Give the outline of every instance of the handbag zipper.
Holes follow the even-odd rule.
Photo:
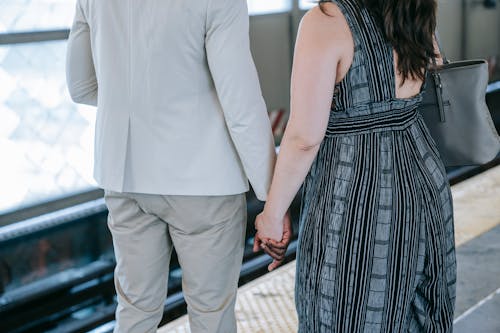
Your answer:
[[[436,91],[437,102],[440,115],[440,120],[441,122],[445,122],[445,113],[443,101],[442,90],[443,92],[441,78],[439,73],[437,72],[433,72],[432,75],[434,80]]]

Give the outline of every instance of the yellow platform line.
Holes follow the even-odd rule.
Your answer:
[[[455,224],[455,237],[457,246],[461,245],[482,234],[490,230],[500,223],[500,166],[497,166],[478,175],[457,184],[452,187],[452,192],[454,208]]]
[[[245,285],[239,289],[236,307],[236,314],[238,329],[238,333],[288,333],[296,331],[298,322],[294,302],[294,293],[295,261],[294,261]],[[176,320],[159,329],[157,333],[186,333],[190,332],[186,315]]]
[[[238,333],[287,333],[296,332],[298,323],[294,304],[294,290],[295,262],[292,262],[245,285],[239,289],[236,310],[236,315],[238,327]],[[500,224],[500,165],[487,171],[453,186],[452,191],[454,203],[456,245],[459,246]],[[190,333],[187,317],[184,316],[159,329],[157,333]]]

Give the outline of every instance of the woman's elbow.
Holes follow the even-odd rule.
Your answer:
[[[298,147],[299,150],[305,152],[315,151],[319,148],[320,144],[321,143],[316,143],[314,144],[299,144]]]
[[[323,138],[313,137],[297,136],[293,136],[290,141],[297,150],[304,152],[308,152],[317,150],[322,142]]]

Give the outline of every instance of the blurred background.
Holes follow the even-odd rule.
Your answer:
[[[0,0],[0,315],[0,332],[86,332],[104,327],[103,332],[111,326],[115,304],[112,282],[113,256],[109,233],[106,228],[106,211],[102,199],[102,191],[97,188],[92,176],[95,112],[94,108],[73,104],[66,89],[64,70],[66,41],[74,12],[76,0]],[[251,46],[278,145],[285,125],[289,108],[289,88],[294,42],[301,16],[315,4],[304,0],[249,0]],[[450,60],[480,58],[488,60],[490,69],[489,106],[497,126],[500,120],[500,6],[496,0],[439,0],[438,27],[444,51]],[[184,312],[180,283],[181,272],[174,257],[169,285],[171,292],[166,304],[164,323]],[[267,258],[256,256],[247,248],[241,283],[249,281],[263,273]],[[456,183],[498,165],[498,159],[488,166],[449,170],[450,181]],[[249,193],[249,222],[262,205]],[[295,225],[301,202],[298,196],[293,209]],[[249,223],[248,244],[252,243],[253,229]],[[293,259],[293,244],[289,258]]]

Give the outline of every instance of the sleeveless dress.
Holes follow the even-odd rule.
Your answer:
[[[414,98],[400,99],[395,98],[395,79],[393,49],[368,11],[355,0],[334,0],[349,23],[355,45],[353,63],[345,78],[336,85],[327,132],[303,186],[303,200],[300,224],[296,279],[296,307],[298,312],[300,333],[340,332],[345,333],[371,332],[451,332],[454,313],[456,270],[452,200],[445,170],[433,140],[416,109],[422,99],[421,93]]]

